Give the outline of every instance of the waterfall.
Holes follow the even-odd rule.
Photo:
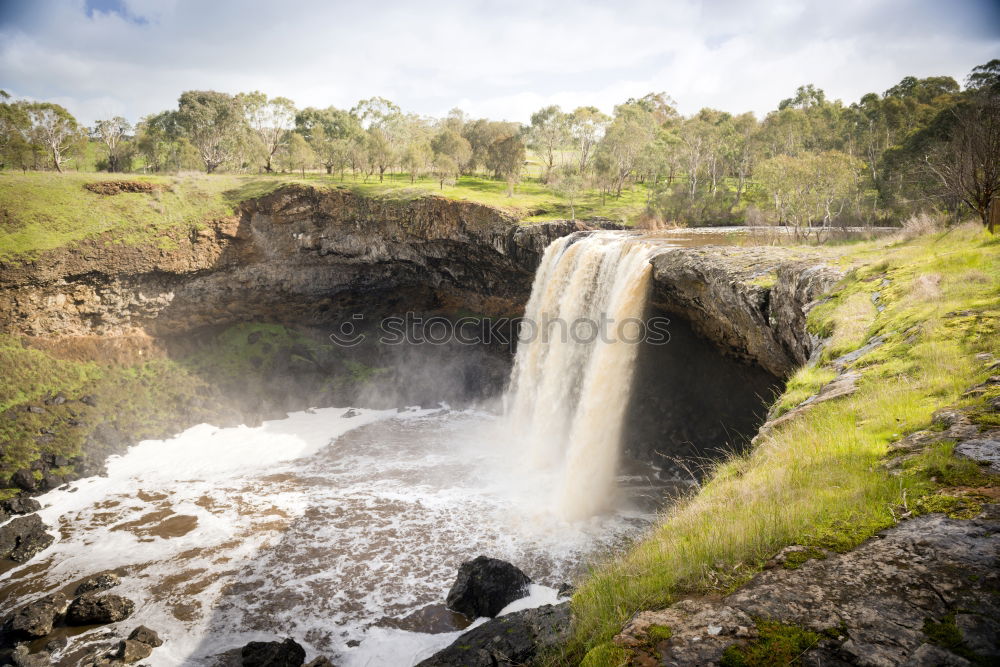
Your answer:
[[[506,401],[508,422],[515,439],[526,447],[530,465],[558,470],[560,480],[552,503],[565,519],[582,519],[602,511],[613,493],[624,417],[628,404],[642,318],[645,312],[650,275],[650,248],[624,233],[598,232],[559,238],[547,247],[532,287]]]

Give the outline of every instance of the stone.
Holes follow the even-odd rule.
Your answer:
[[[416,667],[493,667],[531,664],[534,658],[547,650],[564,645],[570,637],[571,617],[568,601],[557,605],[548,605],[516,612],[493,619],[461,635],[449,646],[420,663]]]
[[[10,481],[13,486],[29,492],[35,491],[37,482],[32,471],[28,469],[20,469],[13,474]]]
[[[120,642],[116,657],[128,664],[134,663],[149,657],[152,653],[153,647],[149,644],[131,639],[127,639]]]
[[[757,633],[754,619],[766,618],[828,636],[800,657],[805,665],[967,665],[964,658],[929,643],[923,627],[926,619],[942,619],[961,609],[955,620],[967,645],[983,651],[996,644],[997,624],[991,620],[1000,617],[1000,601],[993,591],[1000,589],[1000,534],[996,512],[982,514],[985,518],[958,521],[939,515],[927,515],[904,521],[849,552],[807,561],[795,570],[776,568],[759,573],[748,585],[719,600],[682,600],[663,610],[640,612],[613,641],[636,652],[641,659],[651,658],[648,635],[652,625],[669,626],[673,634],[667,643],[658,646],[657,664],[718,664],[727,646],[749,640]]]
[[[257,641],[246,644],[241,651],[241,664],[245,667],[301,667],[305,661],[306,653],[302,646],[289,637],[282,641],[261,642]]]
[[[14,648],[11,657],[13,663],[15,667],[48,667],[52,664],[48,653],[44,651],[36,653],[30,653],[28,647],[24,645],[20,645]]]
[[[520,569],[505,561],[484,556],[480,556],[475,559],[462,564],[455,582],[447,595],[446,604],[449,609],[461,613],[470,619],[483,616],[494,617],[505,607],[512,602],[526,596],[528,585],[532,582]]]
[[[160,646],[163,644],[163,640],[159,638],[158,633],[151,629],[145,626],[139,626],[132,631],[127,639],[141,642],[155,648]]]
[[[955,624],[961,633],[964,643],[968,649],[980,657],[1000,664],[1000,619],[991,618],[977,614],[968,614],[960,613],[955,615]]]
[[[6,558],[21,563],[26,562],[39,552],[51,545],[55,539],[46,532],[47,527],[36,513],[13,519],[0,528],[0,558]]]
[[[123,620],[131,615],[135,608],[134,602],[124,597],[112,594],[98,595],[91,592],[74,599],[67,610],[66,621],[68,625],[79,625],[102,624],[117,622]]]
[[[557,597],[560,598],[571,597],[575,593],[576,587],[568,583],[562,583],[557,590]]]
[[[341,418],[352,418],[357,416],[361,413],[354,408],[350,408],[342,414],[341,413]]]
[[[120,577],[116,574],[112,572],[105,572],[90,577],[79,584],[75,590],[75,595],[78,596],[88,593],[108,590],[120,584]]]
[[[41,504],[36,500],[24,495],[19,495],[0,502],[0,510],[8,514],[15,515],[27,514],[41,510]]]
[[[43,637],[51,633],[56,617],[65,612],[67,607],[67,597],[62,593],[58,592],[52,595],[46,596],[23,606],[12,614],[5,624],[14,636],[24,638],[34,638]]]
[[[324,656],[318,656],[311,661],[306,663],[304,667],[335,667],[334,663]]]
[[[968,440],[958,443],[954,449],[955,454],[975,461],[980,464],[988,467],[989,472],[1000,475],[1000,439],[989,439],[976,439]]]
[[[51,654],[63,650],[68,644],[68,639],[65,637],[59,637],[48,641],[45,645],[45,650]]]

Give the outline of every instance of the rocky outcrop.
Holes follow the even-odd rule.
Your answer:
[[[491,620],[461,635],[453,644],[418,664],[418,667],[494,667],[530,664],[534,658],[548,650],[564,645],[570,637],[571,619],[569,602],[556,605],[546,605],[509,614]]]
[[[696,332],[715,343],[724,353],[758,365],[778,377],[785,377],[809,358],[818,343],[806,330],[805,317],[815,302],[844,275],[838,270],[825,264],[822,253],[801,248],[705,246],[693,248],[672,248],[661,251],[653,259],[653,301],[655,305],[690,322]]]
[[[302,646],[289,637],[282,641],[260,642],[261,641],[250,642],[241,649],[241,664],[247,667],[300,667],[305,661],[306,653]]]
[[[101,624],[118,622],[130,616],[136,608],[133,600],[112,594],[98,595],[94,593],[87,593],[75,599],[69,606],[66,616],[66,622],[70,625],[80,625]]]
[[[996,594],[1000,580],[1000,507],[992,505],[975,520],[954,520],[938,514],[914,518],[886,531],[851,552],[810,560],[797,569],[776,568],[759,574],[751,583],[721,600],[683,600],[664,610],[640,612],[614,641],[636,652],[638,664],[688,665],[693,664],[719,664],[725,651],[736,652],[754,641],[763,641],[761,620],[812,633],[808,648],[798,659],[804,665],[860,664],[865,665],[966,665],[970,654],[990,665],[1000,657],[1000,607]],[[942,641],[943,630],[949,632],[948,641]]]
[[[455,582],[447,596],[446,603],[448,608],[464,615],[471,620],[480,617],[494,617],[507,605],[525,596],[531,579],[515,566],[505,561],[484,556],[479,556],[473,560],[462,563]]]
[[[0,528],[0,559],[5,558],[21,563],[28,561],[36,554],[46,548],[54,541],[53,537],[46,532],[47,527],[37,514],[31,514],[13,519]]]
[[[0,264],[0,331],[37,336],[140,335],[170,336],[202,327],[240,321],[330,321],[347,312],[385,312],[427,309],[444,304],[489,314],[516,314],[527,297],[540,254],[552,239],[584,227],[565,221],[524,227],[502,210],[478,204],[429,196],[408,200],[363,197],[346,189],[297,186],[284,187],[269,195],[244,202],[232,218],[216,221],[184,237],[175,231],[157,247],[105,245],[100,238],[48,252],[32,262]]]

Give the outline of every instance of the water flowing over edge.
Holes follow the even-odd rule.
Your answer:
[[[638,346],[635,334],[645,314],[651,274],[650,257],[654,248],[625,233],[601,232],[565,236],[548,245],[535,278],[506,401],[507,417],[516,439],[524,444],[530,464],[537,468],[556,468],[562,472],[552,500],[553,508],[567,520],[583,519],[606,509],[612,496],[625,413],[627,409]]]

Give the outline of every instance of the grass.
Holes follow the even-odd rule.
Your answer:
[[[239,202],[274,190],[284,183],[283,179],[232,175],[124,176],[119,174],[27,172],[23,173],[0,171],[0,260],[16,257],[33,258],[40,253],[107,232],[111,233],[110,242],[135,243],[157,241],[166,248],[171,247],[164,233],[177,228],[197,227],[210,220],[231,215]],[[124,178],[162,185],[163,189],[154,193],[132,193],[104,196],[85,190],[84,184],[99,180],[119,180]]]
[[[240,202],[267,194],[289,182],[325,187],[345,187],[363,196],[405,199],[434,195],[484,204],[504,209],[527,222],[570,218],[570,203],[537,179],[527,179],[516,187],[513,197],[506,196],[506,183],[479,176],[465,176],[441,190],[436,179],[420,178],[411,183],[409,176],[396,174],[381,183],[308,172],[304,176],[284,174],[256,175],[183,173],[176,175],[147,175],[70,172],[65,173],[0,171],[0,260],[35,259],[40,253],[103,234],[109,234],[108,242],[132,244],[154,243],[167,250],[172,247],[169,232],[199,227],[208,221],[231,215]],[[646,189],[637,184],[617,197],[602,198],[598,192],[584,193],[575,204],[577,218],[606,217],[624,223],[634,223],[645,209]],[[148,182],[162,186],[156,193],[126,193],[106,197],[86,190],[83,185],[95,181],[124,179]]]
[[[813,632],[796,626],[762,620],[757,622],[759,637],[746,646],[734,645],[726,649],[720,663],[722,667],[771,667],[775,665],[792,665],[799,664],[799,658],[820,641],[820,636]]]
[[[931,469],[951,468],[964,475],[948,451],[937,449],[921,456],[902,474],[895,476],[881,466],[889,445],[912,431],[930,427],[932,411],[944,406],[970,404],[963,392],[990,374],[973,356],[980,352],[999,353],[1000,291],[1000,254],[997,241],[978,229],[966,229],[905,242],[877,241],[855,246],[845,262],[857,267],[834,291],[831,299],[810,314],[809,328],[832,335],[836,350],[824,355],[825,360],[858,347],[875,334],[886,336],[886,344],[858,359],[852,366],[863,373],[856,394],[819,404],[770,432],[753,451],[720,463],[701,490],[671,507],[647,537],[613,559],[596,566],[573,598],[574,635],[567,650],[570,663],[609,641],[636,611],[666,607],[683,594],[730,591],[745,582],[784,545],[799,544],[836,551],[849,550],[878,531],[894,524],[908,504],[930,495],[946,481],[932,477]],[[833,374],[828,367],[797,373],[778,405],[788,407],[813,392]],[[877,274],[891,282],[881,289],[884,309],[880,314],[861,305],[882,282]],[[928,298],[917,278],[930,271],[939,276],[933,298]],[[970,281],[971,271],[991,278]]]

